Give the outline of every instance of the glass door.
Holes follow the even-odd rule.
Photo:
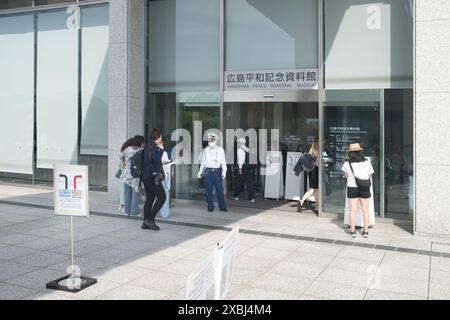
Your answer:
[[[226,102],[224,105],[224,129],[242,129],[244,132],[249,129],[254,129],[258,133],[260,129],[267,129],[268,151],[272,148],[270,145],[272,128],[278,130],[279,142],[279,148],[283,157],[283,180],[286,175],[286,166],[287,152],[307,152],[313,140],[318,134],[319,123],[318,114],[318,106],[317,102]],[[261,165],[259,165],[255,179],[257,193],[262,194],[265,188],[264,181],[264,176],[261,176]],[[236,181],[237,173],[233,170],[229,170],[228,183],[228,191],[233,190]],[[260,156],[260,152],[258,152],[258,161],[262,163]],[[260,147],[258,143],[258,151],[260,151]]]
[[[381,169],[380,162],[381,139],[380,134],[380,103],[341,103],[326,103],[324,106],[324,123],[323,160],[323,172],[322,176],[323,182],[323,211],[327,213],[344,213],[346,192],[346,180],[341,169],[343,164],[347,158],[348,145],[351,143],[360,143],[364,150],[362,154],[366,157],[370,157],[375,173],[373,177],[373,187],[375,210],[376,214],[380,215],[380,173]]]

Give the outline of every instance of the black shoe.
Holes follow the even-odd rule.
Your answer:
[[[154,221],[145,220],[143,224],[148,229],[154,230],[156,231],[160,230],[159,226],[156,225]]]
[[[302,212],[302,208],[303,209],[300,201],[297,201],[297,210],[298,212]]]
[[[353,231],[351,230],[350,229],[349,234],[351,237],[352,238],[356,238],[356,232],[354,229]]]
[[[151,229],[148,227],[143,223],[141,226],[142,227],[140,228],[145,230],[146,229]]]
[[[223,208],[219,210],[222,211],[226,212],[229,210],[227,208]]]
[[[212,212],[214,209],[215,208],[208,208],[208,212]]]
[[[364,231],[362,235],[364,239],[365,237],[367,239],[369,236],[368,232]]]

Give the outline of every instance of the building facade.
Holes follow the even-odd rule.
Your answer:
[[[343,213],[345,198],[345,183],[341,170],[349,142],[359,142],[375,168],[373,190],[375,211],[379,217],[413,220],[415,234],[450,237],[449,187],[445,180],[450,174],[449,113],[445,111],[449,97],[447,76],[450,66],[446,54],[450,44],[450,38],[445,31],[450,23],[450,4],[442,0],[282,0],[164,0],[52,1],[0,1],[0,72],[1,148],[5,151],[0,163],[1,178],[41,183],[52,180],[52,163],[85,164],[89,166],[92,188],[107,190],[112,201],[118,198],[117,182],[114,177],[118,167],[118,153],[123,142],[134,134],[145,134],[153,126],[162,129],[174,157],[182,160],[174,167],[173,196],[180,199],[198,199],[204,196],[203,184],[196,179],[198,169],[197,156],[205,133],[213,129],[222,135],[222,143],[233,152],[234,141],[227,131],[255,132],[258,164],[256,188],[262,196],[271,182],[264,173],[268,165],[266,150],[279,150],[282,157],[281,184],[286,185],[291,158],[297,152],[307,152],[316,135],[321,143],[319,211],[321,215]],[[231,169],[225,182],[228,190],[233,188],[235,176]]]

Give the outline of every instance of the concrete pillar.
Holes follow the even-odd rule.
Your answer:
[[[118,157],[121,145],[129,138],[137,134],[143,134],[144,126],[145,91],[144,87],[145,81],[145,7],[144,0],[110,0],[109,15],[110,36],[109,43],[109,102],[108,125],[108,192],[110,201],[118,201],[117,181],[115,174],[118,168]]]
[[[450,237],[450,88],[450,0],[416,0],[416,48],[415,79],[416,83],[415,104],[415,220],[415,235],[431,235],[445,237]]]

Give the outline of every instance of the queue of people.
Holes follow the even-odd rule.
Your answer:
[[[153,128],[150,132],[148,142],[145,137],[138,135],[128,140],[122,145],[119,157],[119,169],[116,176],[119,180],[120,201],[119,208],[126,216],[139,216],[140,183],[144,185],[146,199],[144,209],[142,229],[160,230],[159,226],[154,222],[158,212],[164,220],[170,216],[170,168],[172,164],[170,152],[165,150],[165,142],[160,130]],[[356,237],[355,224],[355,215],[359,205],[362,209],[364,226],[362,234],[364,238],[368,238],[369,216],[369,200],[372,196],[370,191],[372,177],[374,170],[370,162],[362,154],[363,148],[357,143],[349,145],[348,158],[344,163],[342,169],[347,182],[346,194],[349,206],[350,229],[349,233],[352,238]],[[208,145],[202,150],[200,160],[200,167],[197,178],[204,179],[207,211],[214,211],[213,191],[215,190],[219,210],[228,211],[223,188],[222,180],[226,178],[227,170],[226,158],[224,149],[218,145],[219,137],[216,133],[208,133]],[[247,140],[243,138],[237,140],[237,158],[238,180],[231,199],[239,201],[239,195],[246,189],[249,202],[255,202],[254,191],[254,181],[256,165],[250,163],[250,157],[253,151],[249,149]],[[311,196],[315,195],[315,212],[318,213],[318,202],[320,150],[317,136],[311,146],[308,153],[302,155],[295,169],[297,176],[299,170],[306,170],[310,189],[297,201],[297,211],[302,212],[305,203]]]

